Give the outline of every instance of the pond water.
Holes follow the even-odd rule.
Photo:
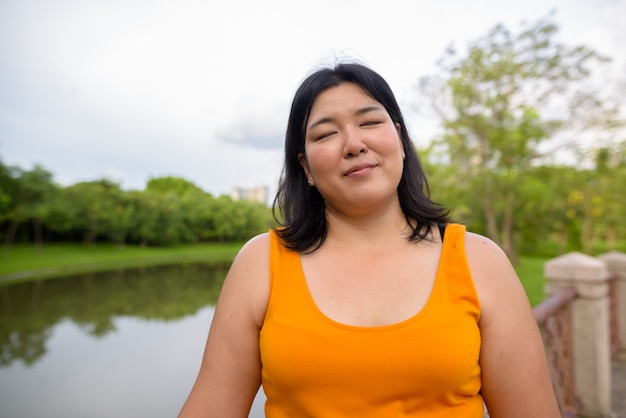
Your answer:
[[[193,264],[123,270],[14,284],[0,285],[0,417],[22,418],[45,417],[94,417],[176,417],[191,388],[201,361],[205,341],[220,288],[229,266],[225,264]],[[263,393],[255,399],[250,417],[263,418]]]

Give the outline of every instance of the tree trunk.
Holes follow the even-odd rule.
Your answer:
[[[487,225],[487,236],[494,241],[499,244],[500,240],[498,228],[497,223],[497,218],[493,204],[493,198],[491,193],[485,193],[483,201],[484,210],[484,214]]]
[[[611,224],[607,224],[606,227],[606,234],[607,250],[614,250],[616,247],[616,237],[615,226]]]
[[[89,245],[93,243],[97,237],[98,229],[98,222],[96,221],[91,224],[91,227],[85,234],[83,242],[85,245]]]
[[[568,236],[567,229],[564,227],[557,235],[559,239],[558,240],[559,247],[558,248],[558,255],[561,255],[565,253],[567,246]]]
[[[508,191],[505,197],[505,204],[502,231],[502,247],[513,265],[517,265],[518,259],[514,241],[513,232],[514,201],[514,195],[512,191]]]
[[[592,220],[585,216],[581,230],[580,241],[581,239],[582,249],[583,253],[588,254],[592,254],[593,243],[592,228],[593,224]]]
[[[593,224],[592,209],[591,198],[588,193],[585,193],[585,201],[583,205],[583,216],[580,234],[580,239],[582,247],[583,253],[587,254],[591,254],[592,250],[593,238],[592,234],[593,230]]]
[[[9,251],[12,246],[15,234],[17,229],[19,225],[16,221],[12,221],[9,225],[6,235],[6,236],[3,253],[3,257],[7,256]]]
[[[42,224],[40,220],[36,218],[34,219],[33,220],[33,224],[34,240],[36,249],[38,253],[41,253],[43,249],[43,241]]]

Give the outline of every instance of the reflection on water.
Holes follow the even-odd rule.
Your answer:
[[[82,275],[58,279],[0,286],[0,417],[175,417],[192,385],[200,363],[205,340],[213,313],[213,308],[229,265],[188,264]],[[262,417],[262,408],[258,399],[250,416]]]

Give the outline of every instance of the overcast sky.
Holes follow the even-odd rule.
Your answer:
[[[436,71],[435,63],[452,42],[461,53],[469,41],[482,36],[498,22],[516,31],[522,21],[534,21],[555,9],[560,41],[573,45],[582,43],[614,58],[614,67],[626,75],[626,0],[526,0],[522,1],[402,0],[264,0],[0,0],[0,160],[29,170],[36,162],[52,172],[56,181],[63,185],[106,177],[119,182],[126,189],[143,189],[150,177],[172,175],[188,179],[212,194],[229,194],[232,188],[266,185],[274,189],[282,162],[282,142],[289,105],[294,91],[310,69],[339,56],[350,56],[365,62],[387,79],[398,97],[416,143],[425,145],[432,133],[409,106],[415,101],[417,79]]]

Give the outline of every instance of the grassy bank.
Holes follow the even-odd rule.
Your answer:
[[[212,261],[231,261],[243,243],[213,244],[195,244],[161,248],[149,247],[127,246],[123,248],[108,244],[98,244],[91,247],[77,244],[61,244],[47,245],[40,253],[32,246],[14,246],[4,258],[0,258],[0,283],[5,283],[24,280],[58,277],[68,274],[109,270],[132,267],[189,262]],[[544,298],[543,288],[545,281],[543,274],[543,266],[548,257],[522,256],[516,270],[533,305],[540,303]]]
[[[544,285],[546,281],[543,272],[544,263],[550,259],[548,257],[526,256],[520,256],[519,264],[514,267],[525,289],[532,306],[539,304],[545,298]]]
[[[223,244],[212,243],[208,244],[193,244],[170,247],[149,247],[129,246],[121,247],[109,244],[99,244],[92,246],[88,246],[77,244],[57,244],[45,246],[42,251],[38,251],[31,245],[19,245],[12,248],[0,258],[0,283],[4,283],[25,280],[57,277],[69,274],[78,273],[110,270],[122,268],[189,262],[214,261],[231,261],[241,247],[243,243],[233,243]]]

